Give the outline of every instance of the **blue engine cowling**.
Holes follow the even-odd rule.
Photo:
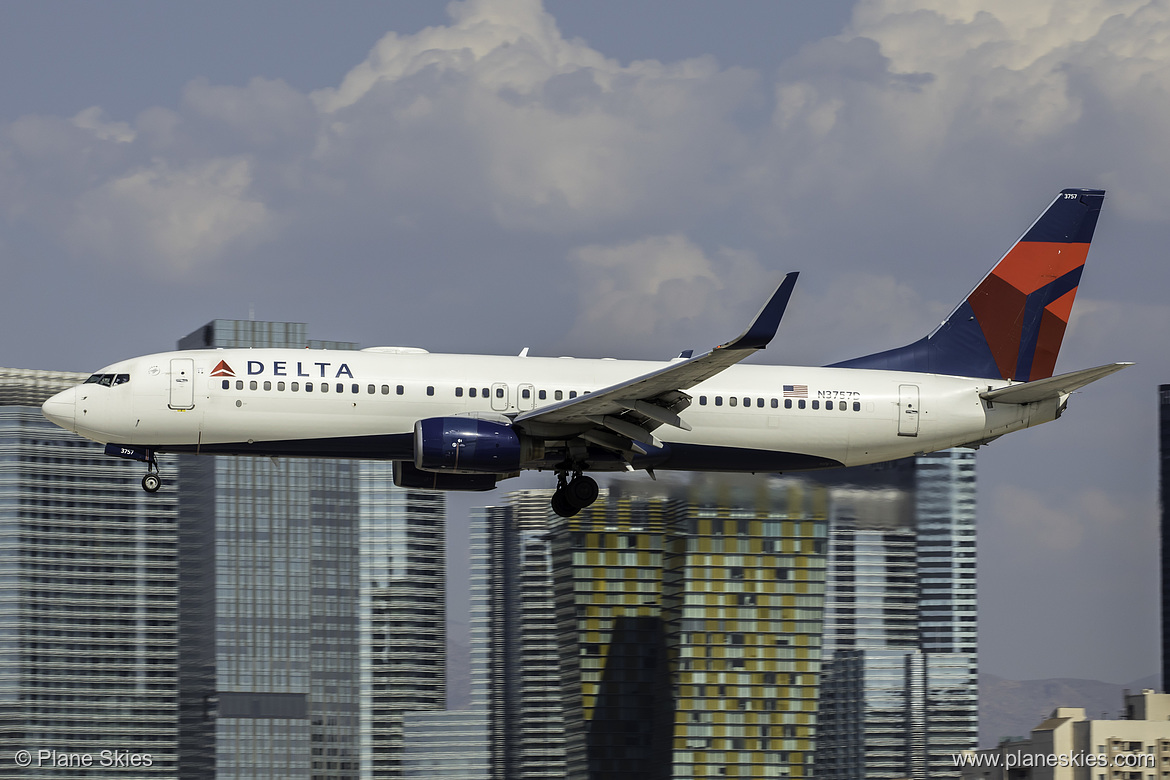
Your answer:
[[[437,417],[420,420],[415,423],[414,465],[421,470],[468,474],[504,474],[520,471],[522,462],[531,458],[532,444],[511,426],[503,423],[467,417]]]

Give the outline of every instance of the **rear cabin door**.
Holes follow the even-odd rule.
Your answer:
[[[170,383],[169,408],[179,410],[188,410],[194,408],[194,360],[189,358],[178,358],[170,360]]]
[[[899,409],[898,436],[917,437],[919,430],[920,406],[919,389],[917,385],[899,385]]]

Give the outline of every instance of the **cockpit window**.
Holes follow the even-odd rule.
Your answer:
[[[130,374],[93,374],[86,380],[85,384],[99,384],[105,386],[110,386],[124,384],[130,381]]]

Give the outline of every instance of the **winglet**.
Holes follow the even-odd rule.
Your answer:
[[[774,337],[785,311],[795,285],[799,272],[790,272],[784,279],[745,331],[735,339],[716,348],[731,350],[764,349]]]

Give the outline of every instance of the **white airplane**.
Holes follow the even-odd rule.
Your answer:
[[[146,462],[145,491],[156,492],[161,485],[156,452],[390,459],[399,486],[445,490],[487,490],[524,469],[551,470],[558,479],[551,506],[560,516],[572,516],[597,499],[598,485],[586,472],[646,470],[777,472],[868,464],[956,446],[975,446],[1061,416],[1071,392],[1131,364],[1116,363],[1053,377],[1054,366],[1104,196],[1103,190],[1066,189],[937,329],[911,345],[825,367],[738,365],[772,341],[798,276],[788,274],[743,334],[697,357],[688,352],[669,362],[529,357],[433,354],[417,348],[383,347],[355,351],[230,349],[167,352],[118,362],[43,403],[44,416],[60,426],[105,445],[107,454]]]

